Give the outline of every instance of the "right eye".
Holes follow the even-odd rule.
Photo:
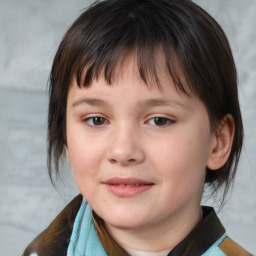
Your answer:
[[[95,116],[93,117],[89,117],[84,119],[84,120],[88,125],[93,126],[101,126],[107,123],[107,120],[104,118],[99,116]]]

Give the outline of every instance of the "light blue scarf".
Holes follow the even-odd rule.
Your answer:
[[[92,216],[92,210],[89,204],[88,204],[84,198],[77,215],[74,224],[70,243],[68,247],[67,256],[107,256],[107,255],[98,238],[95,229]]]

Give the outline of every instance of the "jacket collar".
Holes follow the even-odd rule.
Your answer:
[[[203,214],[203,220],[193,229],[191,233],[172,250],[167,256],[182,256],[201,255],[211,247],[225,232],[225,230],[212,207],[202,206]]]

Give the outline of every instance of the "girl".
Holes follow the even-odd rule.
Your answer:
[[[221,28],[211,16],[190,0],[107,0],[96,2],[79,17],[66,33],[55,56],[50,77],[48,124],[48,162],[50,178],[53,174],[52,161],[58,175],[60,158],[65,153],[73,172],[76,183],[81,193],[63,210],[44,232],[28,246],[23,255],[98,255],[169,255],[251,255],[229,238],[213,209],[200,205],[205,184],[210,185],[215,193],[224,187],[223,200],[234,178],[243,142],[243,128],[237,92],[236,69],[227,38]]]

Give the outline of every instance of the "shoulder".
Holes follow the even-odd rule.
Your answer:
[[[44,255],[51,256],[56,255],[57,251],[59,256],[66,255],[68,246],[69,244],[75,218],[79,209],[83,199],[81,194],[73,199],[59,214],[48,227],[48,228],[44,230],[41,234],[34,239],[24,252],[22,256],[39,256]]]
[[[252,256],[252,254],[248,252],[242,247],[237,243],[230,238],[228,237],[226,237],[219,245],[220,250],[225,253],[226,256]]]

